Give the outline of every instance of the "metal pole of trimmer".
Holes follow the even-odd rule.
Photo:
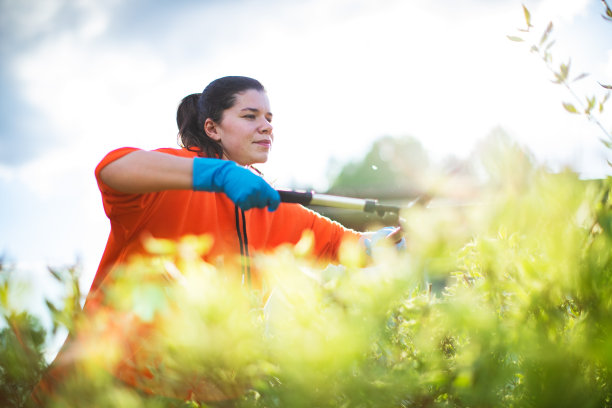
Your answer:
[[[388,213],[393,213],[397,215],[399,220],[400,207],[379,204],[375,199],[363,199],[316,193],[311,191],[277,190],[280,195],[281,202],[288,203],[295,203],[305,205],[321,206],[377,213],[381,217]],[[401,227],[399,227],[388,237],[398,242],[401,240]]]
[[[323,206],[337,208],[356,210],[368,212],[375,212],[382,216],[387,212],[392,213],[399,214],[400,208],[395,206],[383,205],[372,199],[363,199],[316,193],[312,191],[302,191],[276,190],[280,193],[281,202],[290,203],[298,203],[304,205],[308,205]]]

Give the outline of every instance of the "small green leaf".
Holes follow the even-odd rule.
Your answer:
[[[520,37],[516,36],[511,36],[509,35],[506,37],[512,41],[518,42],[522,42],[525,40]]]
[[[45,303],[47,307],[52,313],[56,313],[59,312],[59,311],[55,305],[50,301],[46,299],[45,298]]]
[[[9,309],[8,299],[9,291],[9,285],[8,281],[5,281],[0,288],[0,306],[5,309]]]
[[[566,80],[569,75],[570,68],[571,64],[571,59],[570,59],[567,64],[561,64],[560,67],[560,72],[562,76],[564,81]]]
[[[64,280],[61,274],[57,271],[50,267],[47,267],[48,270],[57,281],[61,282],[65,281]]]
[[[544,58],[544,60],[548,63],[552,63],[552,55],[548,52],[546,52]]]
[[[600,140],[602,144],[608,148],[612,149],[612,141],[609,141],[601,138],[598,140]]]
[[[577,76],[577,77],[573,79],[573,82],[575,82],[584,78],[590,75],[587,73],[583,73]]]
[[[551,41],[546,45],[545,50],[548,50],[555,44],[556,40],[553,40]]]
[[[586,96],[587,106],[585,109],[585,114],[589,115],[591,111],[595,106],[597,101],[596,100],[595,96],[594,96],[590,98]]]
[[[541,45],[545,43],[549,36],[552,31],[553,27],[553,23],[551,22],[550,21],[540,40],[540,42],[539,44]]]
[[[539,50],[537,46],[533,45],[530,50],[531,52],[535,52],[535,53],[539,52]]]
[[[604,105],[607,101],[610,95],[610,92],[608,92],[604,97],[602,101],[599,104],[599,113],[602,113],[604,109]]]
[[[563,106],[568,112],[577,114],[578,112],[574,105],[570,103],[565,102],[564,101]]]
[[[526,5],[522,5],[525,19],[528,29],[529,27],[533,27],[531,23],[531,15],[529,11],[525,6]]]
[[[603,88],[612,90],[612,85],[610,85],[599,83]]]

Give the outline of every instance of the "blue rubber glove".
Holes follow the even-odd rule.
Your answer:
[[[372,254],[372,249],[376,244],[382,240],[387,238],[391,235],[399,231],[399,227],[392,227],[388,226],[374,232],[364,233],[362,236],[362,242],[366,249],[366,253],[371,256]],[[401,240],[397,241],[395,244],[397,250],[404,250],[406,247],[406,243],[405,238],[402,237]]]
[[[193,189],[199,191],[224,192],[234,203],[244,210],[268,207],[269,212],[276,210],[280,203],[280,197],[277,191],[270,186],[263,178],[229,160],[197,157],[193,161]]]

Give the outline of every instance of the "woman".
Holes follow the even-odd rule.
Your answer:
[[[177,120],[181,148],[165,148],[149,151],[126,147],[111,151],[97,166],[95,172],[105,211],[111,222],[111,229],[107,244],[85,305],[86,314],[93,313],[104,304],[103,288],[112,284],[114,268],[136,255],[145,253],[142,239],[149,237],[177,240],[186,235],[210,234],[214,241],[211,249],[205,256],[206,261],[230,271],[234,266],[248,284],[260,285],[259,277],[250,267],[248,260],[253,253],[272,250],[282,244],[296,244],[305,230],[312,230],[314,238],[313,256],[327,262],[336,260],[341,243],[346,240],[359,240],[362,235],[299,205],[280,203],[279,193],[270,186],[251,165],[267,161],[274,140],[271,109],[266,92],[259,82],[251,78],[231,76],[218,79],[210,83],[201,94],[185,96],[178,109]],[[71,340],[67,342],[39,390],[50,389],[60,381],[61,373],[71,360]],[[128,358],[113,374],[120,380],[141,389],[142,378],[147,376]],[[196,394],[200,401],[222,400],[225,396],[212,391],[182,390]],[[171,397],[187,398],[182,391]],[[125,335],[131,338],[140,335],[135,331]]]
[[[125,262],[133,254],[143,252],[142,235],[158,238],[177,239],[188,234],[211,234],[215,240],[206,260],[214,264],[234,264],[254,251],[266,251],[286,243],[297,243],[305,230],[313,230],[315,239],[314,255],[327,261],[336,259],[340,243],[346,239],[359,239],[361,235],[296,204],[280,204],[279,194],[250,166],[267,161],[274,140],[270,105],[264,88],[257,80],[244,77],[224,77],[214,81],[205,88],[202,94],[189,95],[181,102],[176,116],[182,149],[166,148],[150,151],[127,148],[118,149],[107,155],[96,168],[96,176],[102,196],[105,211],[111,222],[111,233],[91,290],[95,294],[113,266]],[[247,264],[242,272],[247,280],[252,278]]]

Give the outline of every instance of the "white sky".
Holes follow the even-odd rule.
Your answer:
[[[84,263],[83,286],[88,288],[103,250],[109,230],[93,175],[94,167],[109,150],[128,145],[149,149],[176,145],[175,109],[183,95],[201,91],[209,81],[224,75],[247,75],[259,79],[267,88],[275,118],[275,147],[264,172],[281,187],[313,187],[324,192],[329,159],[345,162],[363,155],[375,139],[385,135],[417,137],[434,157],[466,156],[476,142],[498,125],[554,167],[572,165],[589,178],[607,175],[606,152],[598,141],[603,133],[583,118],[564,113],[560,102],[572,100],[564,89],[551,83],[551,75],[525,45],[509,41],[506,37],[525,25],[520,1],[509,0],[376,0],[302,0],[293,2],[244,0],[201,2],[187,1],[168,2],[135,0],[21,1],[0,0],[0,25],[4,25],[1,74],[11,90],[2,89],[2,106],[11,106],[0,119],[11,119],[14,126],[0,135],[0,155],[0,250],[21,264],[19,272],[37,281],[46,273],[41,265],[72,263],[78,254]],[[580,92],[604,94],[596,82],[612,83],[612,25],[599,16],[603,10],[599,0],[525,0],[537,33],[541,33],[549,21],[555,21],[553,53],[560,63],[572,55],[573,76],[585,71],[592,75],[576,84]],[[611,105],[602,121],[611,129]],[[48,289],[39,287],[34,295],[41,296]]]

